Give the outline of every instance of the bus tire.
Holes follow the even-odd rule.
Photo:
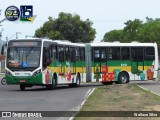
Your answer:
[[[1,80],[1,84],[4,85],[6,85],[6,80],[4,76]]]
[[[20,89],[21,91],[25,91],[25,85],[21,84],[20,85]]]
[[[118,77],[118,83],[120,84],[124,84],[129,83],[129,76],[127,72],[121,72]]]

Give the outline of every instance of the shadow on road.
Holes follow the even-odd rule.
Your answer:
[[[82,88],[93,87],[104,86],[100,83],[85,83],[87,84],[83,83],[79,86],[81,87],[71,87],[68,85],[58,85],[53,91],[54,91],[57,90],[72,89],[77,89]],[[53,90],[47,90],[45,86],[34,86],[32,87],[26,87],[25,91],[51,91]],[[19,88],[19,85],[6,85],[8,89],[10,87],[8,86],[16,88],[17,89],[13,90],[13,88],[8,91],[21,91]]]

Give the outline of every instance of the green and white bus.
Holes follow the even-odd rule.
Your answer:
[[[101,82],[104,84],[111,84],[114,82],[122,84],[127,83],[132,80],[147,80],[156,79],[158,74],[158,49],[156,43],[121,43],[117,42],[111,43],[112,42],[89,43],[84,44],[80,43],[73,43],[66,41],[54,41],[46,39],[40,39],[28,39],[10,40],[7,45],[7,51],[5,67],[6,71],[5,77],[8,85],[19,84],[21,90],[25,90],[25,88],[35,85],[39,85],[46,86],[47,89],[54,89],[58,85],[63,84],[67,84],[70,86],[79,86],[81,82]]]
[[[79,44],[67,42],[55,41],[44,39],[21,39],[19,40],[10,40],[8,43],[7,48],[6,63],[5,67],[6,71],[5,78],[6,76],[6,82],[8,85],[15,84],[19,84],[21,90],[25,90],[25,87],[29,87],[35,85],[42,85],[49,89],[53,89],[59,84],[68,84],[71,86],[79,86],[81,81],[83,81],[83,78],[85,75],[84,71],[85,67],[85,45],[83,44]]]

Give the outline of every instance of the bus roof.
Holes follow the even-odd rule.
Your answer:
[[[35,38],[25,38],[21,39],[15,39],[9,40],[9,42],[12,41],[27,41],[25,40],[30,41],[34,41],[32,40],[38,41],[42,41],[42,42],[46,41],[56,43],[60,45],[65,45],[74,46],[85,47],[85,44],[81,43],[73,43],[67,40],[53,40],[49,39]]]
[[[39,38],[24,38],[22,39],[15,39],[9,40],[9,42],[12,41],[18,41],[31,40],[43,40]]]
[[[114,46],[112,47],[117,46],[118,47],[123,46],[127,46],[125,47],[131,46],[129,47],[136,46],[157,46],[157,44],[155,43],[134,43],[136,42],[130,43],[126,43],[112,42],[100,42],[98,43],[91,43],[91,46],[94,47],[101,47]]]
[[[75,46],[84,47],[86,45],[83,43],[73,43],[69,41],[65,40],[54,40],[52,41],[58,43],[56,44],[64,45]]]
[[[134,42],[128,43],[112,42],[97,42],[95,43],[88,43],[93,47],[105,47],[114,46],[112,47],[116,46],[114,47],[118,46],[116,47],[123,46],[127,46],[125,47],[129,46],[131,47],[134,46],[157,46],[157,44],[155,43],[144,43]],[[64,45],[75,46],[84,47],[85,45],[85,43],[73,43],[67,40],[53,40],[49,39],[37,38],[24,38],[22,39],[17,39],[9,40],[9,42],[12,41],[21,41],[25,40],[26,42],[26,40],[31,41],[35,40],[38,41],[46,41],[56,43],[60,45]]]

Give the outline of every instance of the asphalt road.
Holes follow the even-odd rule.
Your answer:
[[[57,89],[53,90],[48,90],[44,87],[39,86],[35,86],[30,88],[26,88],[26,90],[21,92],[18,85],[1,85],[0,83],[0,111],[77,111],[79,108],[81,104],[85,99],[89,90],[96,87],[103,85],[99,83],[97,84],[82,84],[81,87],[75,88],[71,88],[67,86],[59,86]],[[160,94],[160,81],[134,81],[129,83],[135,83],[135,82],[139,85],[144,88],[152,91],[158,94]],[[49,118],[0,118],[0,120],[67,120],[71,118],[69,117],[56,117],[52,118],[47,117]]]
[[[136,81],[137,84],[145,89],[152,91],[152,92],[157,94],[160,95],[160,81]]]
[[[21,92],[18,85],[0,85],[0,111],[77,111],[79,108],[81,104],[85,99],[87,95],[87,92],[91,89],[98,86],[100,86],[103,84],[82,84],[81,87],[69,88],[71,87],[65,86],[59,86],[57,89],[53,90],[46,90],[46,88],[41,86],[37,86],[29,88],[26,88],[26,90]],[[66,117],[62,118],[57,118],[53,117],[55,118],[37,118],[37,120],[52,120],[56,119],[60,120],[66,119],[64,120],[70,119]],[[12,118],[12,120],[24,120],[28,120],[28,118]],[[0,118],[0,120],[11,120],[10,118]],[[30,118],[31,120],[35,120],[35,118]]]

